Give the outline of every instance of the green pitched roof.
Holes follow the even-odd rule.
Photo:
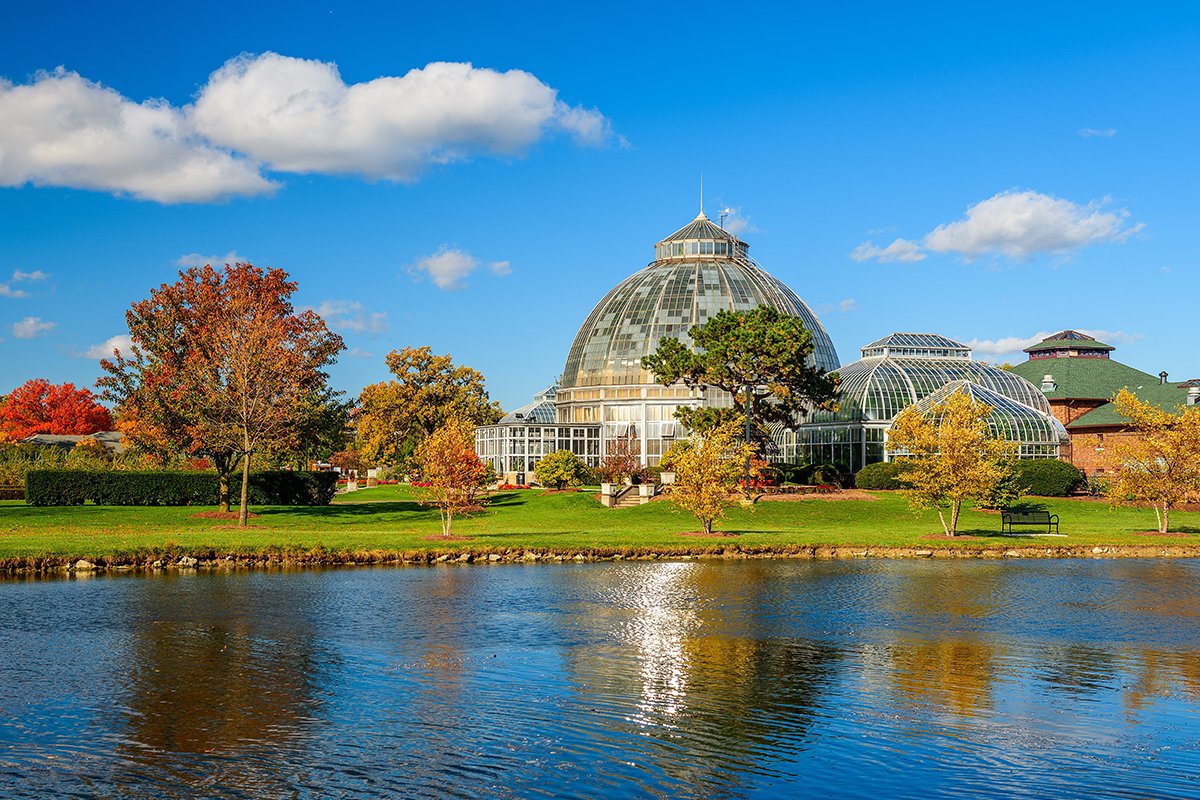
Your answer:
[[[1142,385],[1142,388],[1129,387],[1139,400],[1172,413],[1177,413],[1178,406],[1186,404],[1188,387],[1176,383],[1160,384],[1156,381],[1151,385]],[[1123,425],[1128,423],[1128,419],[1118,414],[1114,403],[1110,402],[1081,416],[1066,427],[1070,429],[1096,426],[1115,425]]]
[[[1050,374],[1056,383],[1056,390],[1044,393],[1048,399],[1086,399],[1109,400],[1122,388],[1128,387],[1136,393],[1139,386],[1159,386],[1159,378],[1127,366],[1111,359],[1062,357],[1027,361],[1014,366],[1011,370],[1040,388],[1043,376]]]

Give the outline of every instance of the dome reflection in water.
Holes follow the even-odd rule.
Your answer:
[[[800,793],[892,797],[1196,797],[1200,695],[1198,567],[1190,560],[1102,561],[808,562],[783,560],[480,566],[245,572],[0,581],[0,689],[0,796],[265,797],[345,796],[758,797]]]

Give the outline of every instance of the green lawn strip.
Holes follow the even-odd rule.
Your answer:
[[[727,548],[782,551],[802,547],[1005,549],[1035,547],[1123,546],[1128,547],[1200,545],[1200,513],[1174,513],[1171,530],[1188,535],[1163,538],[1136,534],[1156,528],[1153,510],[1111,509],[1103,503],[1064,499],[1030,499],[1026,503],[1059,515],[1062,538],[1001,538],[999,514],[964,510],[959,532],[976,540],[933,538],[942,532],[935,512],[912,515],[900,493],[876,492],[876,501],[835,501],[818,499],[758,503],[752,511],[734,507],[716,529],[740,534],[734,538],[712,539],[677,535],[700,528],[695,519],[664,500],[629,509],[605,510],[590,492],[543,495],[540,490],[511,490],[495,494],[484,511],[454,521],[454,533],[472,537],[470,542],[425,541],[422,537],[441,533],[437,511],[416,503],[416,489],[390,485],[339,496],[332,505],[320,507],[254,507],[251,523],[263,528],[229,529],[234,522],[191,518],[198,507],[31,507],[19,502],[0,504],[0,559],[44,557],[147,557],[157,554],[186,553],[254,557],[262,554],[391,553],[546,551],[561,553],[648,553],[719,552]]]

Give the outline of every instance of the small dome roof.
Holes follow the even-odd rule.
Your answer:
[[[994,436],[1027,445],[1032,444],[1063,445],[1069,443],[1069,436],[1064,426],[1050,414],[1048,409],[1044,412],[1015,401],[1006,395],[969,380],[956,380],[948,383],[927,395],[915,404],[915,408],[926,411],[956,393],[966,394],[975,402],[991,406],[993,410],[988,420],[989,428]]]
[[[693,325],[702,325],[719,311],[749,311],[761,305],[771,306],[783,313],[800,317],[812,336],[814,346],[813,363],[826,371],[838,370],[839,362],[833,343],[813,311],[788,287],[745,256],[746,243],[707,220],[703,214],[656,245],[657,261],[619,283],[598,303],[581,326],[568,354],[562,387],[638,384],[653,383],[651,375],[642,366],[642,359],[656,350],[662,337],[672,337],[690,345],[687,332]]]
[[[699,215],[691,222],[656,244],[661,245],[670,242],[692,240],[722,240],[735,242],[745,249],[749,246],[735,235],[727,231],[710,221],[702,211]]]
[[[555,398],[558,390],[558,386],[551,386],[542,392],[537,394],[533,402],[504,415],[497,424],[509,425],[532,424],[552,424],[556,421]]]
[[[1048,400],[1038,387],[1016,373],[969,359],[970,349],[959,343],[931,334],[895,334],[863,348],[864,353],[886,349],[887,355],[871,355],[839,369],[838,412],[814,411],[811,422],[851,421],[887,421],[899,414],[904,407],[916,403],[951,382],[965,380],[999,394],[1046,415],[1052,415]],[[901,347],[897,344],[939,344],[938,340],[951,346]],[[895,338],[908,336],[937,337],[918,340],[899,340]],[[895,344],[875,346],[891,339]]]

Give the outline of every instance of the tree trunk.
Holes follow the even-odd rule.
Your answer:
[[[443,535],[449,537],[451,533],[452,525],[453,510],[451,508],[447,508],[443,517]]]
[[[712,528],[712,519],[703,519],[702,522],[702,527],[703,531],[706,536],[711,534]]]
[[[248,451],[244,457],[239,516],[239,526],[244,528],[247,524],[248,518],[248,480],[250,465],[250,454]]]
[[[230,480],[232,469],[233,456],[229,453],[214,454],[212,456],[213,463],[218,475],[218,493],[219,511],[227,513],[230,509]]]
[[[956,535],[957,522],[959,518],[961,507],[961,500],[955,499],[952,502],[950,528],[948,534],[952,537]]]
[[[946,522],[943,510],[939,501],[936,505],[941,523],[943,525],[944,533],[948,536],[952,536],[953,534]]]
[[[1165,535],[1168,531],[1169,523],[1169,507],[1164,504],[1164,508],[1160,525],[1160,533]]]

